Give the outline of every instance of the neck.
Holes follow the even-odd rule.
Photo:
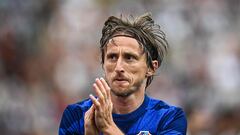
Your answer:
[[[142,104],[144,100],[145,90],[143,87],[142,89],[126,97],[121,97],[117,96],[112,93],[112,94],[111,98],[112,96],[113,108],[113,113],[121,114],[125,114],[130,113],[137,109]]]

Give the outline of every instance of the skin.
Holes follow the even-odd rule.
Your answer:
[[[143,103],[145,91],[146,81],[147,77],[152,76],[158,67],[158,61],[152,61],[154,69],[148,68],[146,61],[146,55],[140,47],[137,41],[133,38],[121,36],[112,38],[106,46],[105,52],[103,68],[105,73],[105,79],[101,78],[97,78],[93,86],[95,93],[98,98],[96,98],[92,95],[89,96],[93,103],[90,109],[86,112],[85,117],[85,135],[90,135],[99,134],[100,131],[107,135],[123,135],[122,131],[120,130],[114,122],[112,117],[112,113],[124,114],[129,113],[135,110]]]

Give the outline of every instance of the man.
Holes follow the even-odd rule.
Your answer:
[[[156,71],[160,66],[167,51],[168,45],[164,33],[160,30],[160,26],[154,23],[149,13],[136,18],[128,19],[126,20],[112,16],[105,22],[102,32],[102,37],[100,41],[101,46],[100,46],[102,61],[102,66],[105,74],[105,78],[97,78],[92,86],[97,96],[90,95],[88,99],[78,103],[70,105],[64,111],[59,130],[59,135],[68,135],[72,134],[85,135],[97,135],[101,134],[108,135],[135,135],[139,134],[144,135],[150,134],[157,135],[169,134],[174,135],[186,135],[187,122],[184,112],[180,108],[168,105],[162,101],[151,98],[145,94],[146,89],[150,84]]]

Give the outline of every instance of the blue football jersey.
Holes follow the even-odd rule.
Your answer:
[[[145,95],[144,101],[140,107],[134,111],[128,114],[117,114],[113,113],[113,119],[115,123],[122,132],[127,135],[186,135],[187,126],[187,122],[185,114],[181,108],[173,106],[171,106],[160,100],[155,99],[148,97],[150,96]],[[86,111],[91,107],[92,103],[93,102],[89,99],[84,100],[84,101],[70,105],[66,108],[63,114],[59,129],[59,135],[84,135],[84,116]]]

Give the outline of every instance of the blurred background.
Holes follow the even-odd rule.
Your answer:
[[[92,84],[96,77],[103,76],[99,55],[99,42],[104,21],[111,15],[119,16],[123,13],[124,17],[130,14],[137,16],[147,12],[151,12],[155,22],[159,24],[165,32],[170,45],[170,51],[158,73],[147,91],[149,95],[181,107],[185,110],[188,120],[188,135],[240,135],[240,0],[234,0],[110,0],[27,0],[23,1],[17,0],[0,0],[0,135],[53,135],[58,134],[58,128],[63,110],[69,104],[75,103],[88,97],[88,93],[93,93]]]

